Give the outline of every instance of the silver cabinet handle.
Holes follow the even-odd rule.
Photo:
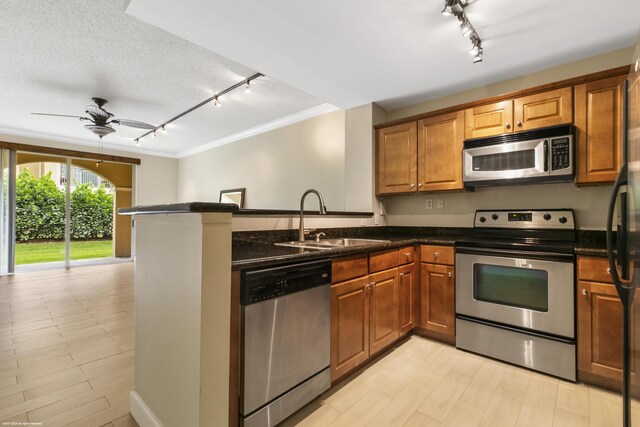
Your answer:
[[[399,277],[404,277],[405,274],[403,273],[398,274],[401,276]]]
[[[411,255],[411,253],[404,253],[404,254],[408,259]]]
[[[415,184],[410,184],[410,187],[413,188],[415,187]]]
[[[587,295],[587,291],[586,289],[582,289],[581,294],[586,296]]]
[[[418,187],[420,187],[424,184],[420,183],[419,182]]]
[[[522,122],[518,120],[516,123],[518,127],[522,127]]]
[[[611,267],[607,268],[606,272],[608,273],[606,274],[611,274],[611,269],[609,268]]]
[[[505,125],[506,130],[507,129],[510,129],[511,127],[511,125],[508,121]]]
[[[452,277],[452,273],[450,272],[448,272],[448,277],[451,278]]]
[[[439,256],[439,252],[434,252],[434,258],[437,258]]]

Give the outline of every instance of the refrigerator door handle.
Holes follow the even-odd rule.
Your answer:
[[[626,244],[626,233],[629,232],[622,227],[617,228],[619,243],[616,248],[613,241],[613,224],[615,207],[619,190],[622,186],[627,185],[627,165],[625,162],[620,170],[612,191],[608,209],[606,236],[607,246],[607,253],[610,269],[610,275],[620,294],[620,289],[628,289],[630,286],[622,282],[619,276],[614,249],[617,249],[617,257],[620,263],[622,272],[628,272],[628,257]],[[626,209],[626,199],[621,205],[621,209]],[[623,226],[627,226],[627,220],[622,220]],[[621,212],[622,217],[626,216],[627,212]],[[624,199],[626,195],[621,198]]]

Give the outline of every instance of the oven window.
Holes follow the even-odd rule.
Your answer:
[[[473,155],[472,164],[473,171],[509,171],[535,168],[535,149],[528,149],[511,152],[485,155]]]
[[[474,264],[474,296],[476,300],[544,312],[548,312],[548,272],[543,270],[481,264]]]

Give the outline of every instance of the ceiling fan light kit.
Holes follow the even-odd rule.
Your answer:
[[[134,139],[135,144],[139,146],[143,138],[149,135],[155,138],[158,131],[166,134],[168,125],[180,118],[213,101],[215,107],[221,107],[220,97],[240,87],[244,87],[246,93],[249,93],[251,88],[251,81],[263,76],[261,73],[256,73],[250,77],[239,82],[216,94],[159,125],[154,125],[144,122],[128,119],[120,119],[114,118],[114,115],[106,110],[104,106],[108,101],[102,98],[94,97],[92,99],[95,105],[87,105],[85,112],[89,117],[69,115],[45,113],[30,113],[36,115],[75,118],[81,121],[90,121],[84,127],[99,137],[101,143],[103,137],[117,131],[112,126],[113,124],[148,130],[144,134]]]
[[[483,52],[482,41],[478,34],[466,15],[464,9],[468,4],[468,0],[444,0],[444,7],[441,13],[446,16],[454,16],[458,19],[463,36],[468,36],[472,44],[472,49],[469,51],[474,55],[473,62],[474,64],[483,61]]]

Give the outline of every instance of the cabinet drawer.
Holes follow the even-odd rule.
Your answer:
[[[421,245],[421,262],[426,263],[430,263],[450,265],[454,265],[454,248],[448,246],[426,245]]]
[[[415,254],[414,247],[412,246],[407,246],[409,247],[400,248],[398,254],[399,255],[398,264],[401,265],[413,263],[415,258]]]
[[[609,271],[609,263],[607,258],[593,257],[578,257],[578,280],[583,280],[608,283],[613,283]]]
[[[368,262],[367,253],[345,257],[337,258],[332,261],[332,283],[336,283],[362,276],[367,275],[368,271]]]
[[[399,258],[399,249],[391,249],[393,250],[388,250],[371,253],[369,257],[369,272],[371,273],[393,268],[398,266]]]

